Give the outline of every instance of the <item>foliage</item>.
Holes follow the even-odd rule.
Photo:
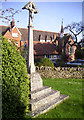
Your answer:
[[[2,117],[1,113],[2,111],[1,107],[2,109],[2,100],[1,102],[2,98],[2,94],[1,96],[2,90],[2,40],[0,40],[0,120]]]
[[[35,66],[40,66],[41,62],[41,58],[35,58],[34,63],[35,61]]]
[[[19,52],[21,52],[21,54],[25,59],[27,62],[28,54],[28,50],[23,49]]]
[[[75,58],[78,59],[82,59],[82,57],[81,52],[78,48],[75,53]]]
[[[1,84],[2,72],[1,74],[2,68],[2,40],[0,40],[0,84]]]
[[[48,58],[43,58],[40,64],[40,66],[47,66],[54,67],[54,65],[52,61]]]
[[[78,59],[84,59],[84,48],[78,47],[77,48],[75,54],[75,58]]]
[[[2,95],[3,93],[2,100],[3,102],[2,107],[3,117],[8,118],[8,117],[11,118],[15,117],[15,118],[19,116],[19,114],[24,114],[24,112],[28,110],[28,106],[29,100],[28,96],[29,92],[29,80],[27,74],[27,72],[26,63],[24,59],[16,49],[16,48],[17,47],[12,44],[8,42],[8,40],[1,36],[2,42],[2,58],[3,56],[2,63],[2,77],[3,75],[2,80]]]

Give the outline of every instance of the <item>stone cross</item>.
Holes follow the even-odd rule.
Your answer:
[[[37,9],[34,4],[33,2],[29,2],[21,9],[25,9],[29,10],[29,19],[28,32],[28,54],[27,67],[28,73],[31,74],[35,72],[34,58],[33,47],[33,26],[32,22],[33,24],[34,13],[38,13]]]

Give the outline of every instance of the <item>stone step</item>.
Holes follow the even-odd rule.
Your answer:
[[[66,95],[60,95],[59,97],[53,100],[52,100],[48,103],[42,106],[36,110],[33,111],[28,114],[30,116],[34,117],[38,116],[38,115],[46,112],[55,107],[60,103],[64,101],[70,97]]]
[[[51,87],[43,86],[42,88],[35,90],[31,92],[30,90],[30,93],[31,99],[35,99],[46,94],[47,94],[51,92]]]
[[[48,103],[56,98],[60,96],[60,91],[55,90],[51,90],[51,92],[49,92],[49,93],[39,97],[35,99],[31,99],[30,102],[31,107],[32,111],[39,108],[40,107]]]

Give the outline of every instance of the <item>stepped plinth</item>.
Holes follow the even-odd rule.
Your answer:
[[[52,90],[51,87],[45,86],[43,86],[43,84],[42,79],[38,73],[33,73],[29,75],[30,83],[30,99],[29,103],[31,107],[30,107],[31,109],[29,113],[30,116],[34,117],[38,116],[38,115],[46,112],[55,107],[60,103],[69,98],[70,97],[66,95],[62,95],[61,96],[60,91],[56,90]]]

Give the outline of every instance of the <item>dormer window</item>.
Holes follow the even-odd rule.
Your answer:
[[[39,38],[39,42],[41,39],[42,35],[40,33]]]
[[[45,37],[45,43],[47,40],[47,34]]]
[[[12,33],[12,37],[18,37],[18,33]]]
[[[52,36],[50,36],[51,42],[52,40]]]

